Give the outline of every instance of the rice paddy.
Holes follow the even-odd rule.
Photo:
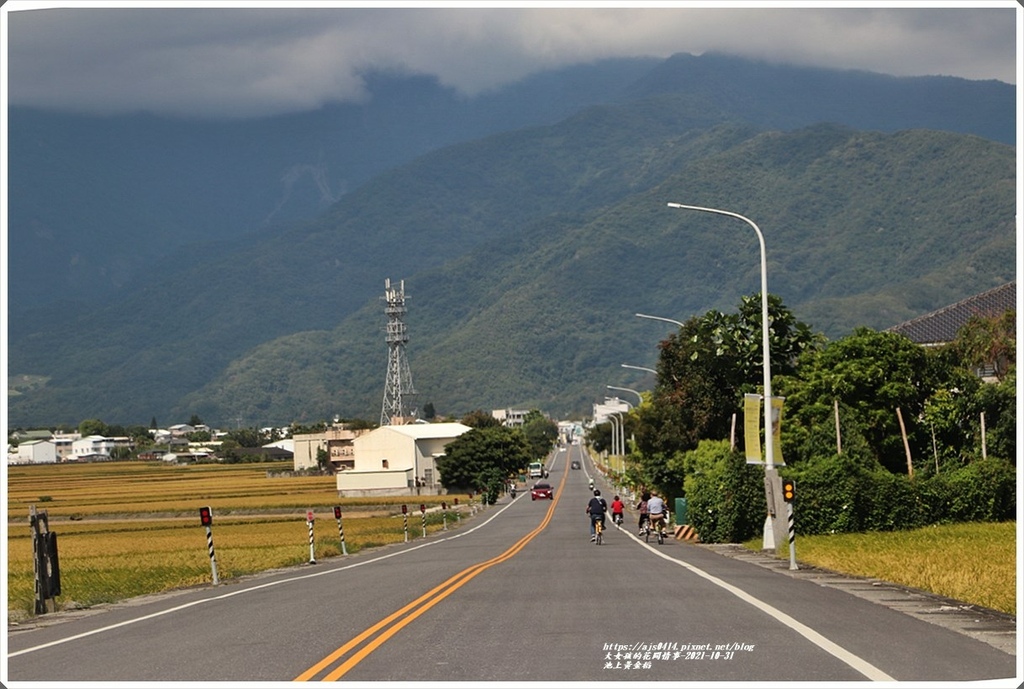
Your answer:
[[[110,463],[7,467],[7,563],[9,620],[24,616],[34,611],[34,581],[29,506],[47,513],[50,530],[57,534],[61,584],[58,608],[83,607],[125,599],[134,596],[211,583],[212,575],[205,528],[201,527],[198,511],[201,506],[210,506],[214,516],[211,532],[220,580],[308,562],[310,555],[307,510],[314,511],[314,556],[319,559],[343,554],[334,506],[341,506],[346,553],[393,543],[422,536],[424,519],[418,506],[426,506],[426,533],[458,525],[452,509],[445,514],[429,509],[461,497],[460,510],[468,507],[468,496],[413,496],[338,499],[333,476],[282,477],[267,473],[268,464],[172,466],[159,463],[115,462]],[[401,518],[401,504],[408,504],[408,519]]]

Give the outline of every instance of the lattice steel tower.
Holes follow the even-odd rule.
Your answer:
[[[400,281],[398,289],[392,288],[390,279],[386,279],[384,299],[386,303],[385,312],[388,318],[386,329],[386,340],[388,344],[389,352],[387,375],[381,413],[380,425],[399,425],[411,422],[416,416],[416,408],[410,403],[416,394],[412,382],[411,374],[405,354],[405,346],[409,340],[404,317],[406,312],[404,286],[404,280]]]

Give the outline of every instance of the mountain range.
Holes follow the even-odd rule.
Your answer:
[[[710,309],[735,310],[741,296],[760,290],[757,237],[737,220],[667,208],[668,201],[726,209],[754,219],[765,234],[770,291],[816,330],[837,338],[860,324],[881,329],[1015,278],[1015,89],[1008,84],[941,77],[906,77],[776,65],[719,55],[678,55],[666,60],[614,60],[537,76],[502,91],[467,100],[423,78],[368,74],[372,97],[365,105],[332,106],[313,113],[246,122],[171,121],[148,115],[96,118],[11,108],[10,139],[8,420],[11,427],[75,423],[87,417],[123,424],[200,416],[208,423],[249,426],[379,415],[387,359],[382,301],[384,279],[406,280],[410,342],[407,351],[419,400],[452,415],[479,408],[536,407],[557,415],[586,414],[611,385],[643,388],[653,381],[621,368],[622,363],[654,367],[658,341],[672,329],[635,318],[637,311],[682,320]]]

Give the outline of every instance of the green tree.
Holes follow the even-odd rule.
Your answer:
[[[432,402],[427,402],[423,408],[423,418],[426,420],[431,420],[435,418],[436,414],[435,408]]]
[[[101,420],[97,419],[87,419],[80,422],[78,428],[78,432],[83,438],[89,436],[94,435],[107,436],[108,426]]]
[[[722,439],[728,437],[733,415],[741,408],[742,394],[759,390],[763,383],[763,336],[760,294],[742,298],[737,314],[709,311],[702,316],[689,319],[679,331],[662,342],[658,366],[658,380],[650,406],[639,411],[637,439],[640,451],[645,454],[664,454],[693,449],[701,439]],[[769,295],[769,344],[773,377],[792,374],[802,353],[820,348],[824,337],[813,332],[809,326],[797,320],[777,296]]]
[[[522,430],[533,458],[542,459],[547,456],[558,436],[558,427],[556,423],[536,410],[531,410],[524,419]]]
[[[958,352],[964,365],[973,368],[978,368],[990,365],[994,367],[995,375],[998,379],[1002,379],[1014,365],[1016,348],[1016,327],[1015,310],[1008,310],[997,316],[978,315],[971,317],[965,325],[958,331],[957,338],[953,345]]]
[[[923,456],[922,451],[930,447],[930,440],[925,444],[925,429],[919,421],[923,416],[926,401],[949,374],[940,360],[902,335],[859,327],[853,334],[830,343],[820,350],[810,350],[801,358],[795,374],[780,379],[774,389],[786,399],[782,433],[790,448],[807,448],[805,441],[815,427],[834,428],[834,402],[838,401],[845,412],[840,419],[841,431],[851,422],[859,429],[878,462],[892,472],[907,473],[906,460],[897,413],[899,409],[911,440],[912,456]],[[807,460],[804,454],[793,459]]]
[[[444,454],[436,460],[441,484],[450,492],[478,492],[483,490],[488,500],[493,503],[505,482],[511,476],[525,470],[531,460],[531,455],[522,431],[499,426],[489,426],[468,430],[446,446]]]
[[[501,422],[490,413],[478,409],[470,412],[463,416],[461,423],[472,428],[476,428],[497,427],[501,426]]]

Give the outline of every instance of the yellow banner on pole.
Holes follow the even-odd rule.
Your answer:
[[[777,465],[786,465],[782,456],[780,438],[780,429],[781,425],[783,404],[785,398],[773,396],[771,400],[772,431],[773,453],[773,462]]]
[[[764,464],[761,456],[760,423],[761,395],[747,393],[744,397],[744,438],[746,462],[750,464]]]

